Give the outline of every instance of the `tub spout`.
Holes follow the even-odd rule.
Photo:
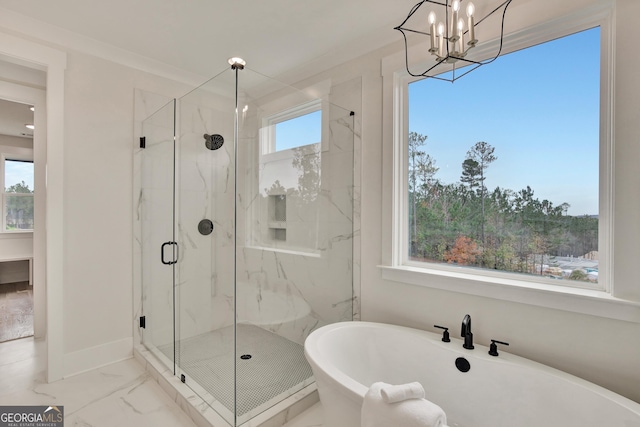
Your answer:
[[[461,335],[464,339],[463,348],[468,349],[474,349],[473,340],[473,335],[471,331],[471,318],[469,314],[466,314],[463,319],[462,324],[461,331]]]

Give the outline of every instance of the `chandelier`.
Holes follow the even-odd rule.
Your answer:
[[[471,1],[455,0],[422,0],[413,7],[404,21],[398,26],[394,28],[402,33],[405,45],[405,61],[407,73],[414,77],[428,77],[453,82],[481,66],[494,61],[501,54],[504,31],[504,19],[507,8],[512,0],[505,0],[494,9],[480,19],[476,19],[476,7]],[[469,58],[467,53],[479,43],[476,28],[497,11],[502,11],[499,45],[496,54],[488,59],[477,61]],[[409,67],[409,43],[407,39],[407,33],[416,34],[427,41],[428,48],[427,53],[433,57],[431,63],[427,65],[425,70],[421,72],[412,72]],[[426,7],[418,13],[419,9],[426,4],[431,6],[427,12]],[[423,30],[425,21],[429,27]]]

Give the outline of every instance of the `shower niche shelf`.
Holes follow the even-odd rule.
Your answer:
[[[283,194],[269,195],[269,214],[270,220],[268,224],[269,230],[269,235],[271,240],[280,241],[287,241],[287,196]]]

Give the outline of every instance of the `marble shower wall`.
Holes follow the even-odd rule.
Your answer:
[[[178,266],[176,289],[178,310],[178,339],[183,339],[233,324],[234,318],[234,150],[234,117],[235,99],[212,93],[208,84],[177,100],[177,161],[176,206],[178,243],[181,251]],[[221,135],[224,141],[220,148],[213,150],[207,148],[205,135]],[[202,220],[209,220],[215,225],[210,235],[202,234],[198,227]]]
[[[240,132],[241,138],[239,166],[240,209],[239,224],[247,224],[238,230],[239,251],[238,266],[239,298],[256,298],[261,326],[301,344],[311,331],[325,324],[354,319],[354,313],[359,313],[359,283],[353,281],[360,276],[354,270],[354,239],[359,237],[359,215],[355,216],[354,201],[359,199],[355,184],[354,160],[355,146],[359,141],[355,118],[350,111],[334,105],[334,98],[360,98],[360,80],[332,88],[322,103],[322,142],[282,152],[261,154],[258,136],[267,132],[256,132],[262,121],[259,105],[249,107]],[[286,201],[284,220],[274,217],[273,203]],[[276,317],[270,307],[274,293],[281,301],[281,315]],[[306,302],[302,307],[299,303],[300,299]],[[238,312],[240,321],[243,313]]]

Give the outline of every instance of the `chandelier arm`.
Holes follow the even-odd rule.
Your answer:
[[[405,67],[407,71],[407,73],[413,77],[419,77],[422,75],[417,75],[412,73],[409,69],[408,60],[408,44],[406,36],[403,30],[399,27],[398,27],[394,29],[396,29],[402,33],[404,41],[405,47]]]
[[[421,31],[415,30],[408,28],[395,27],[394,29],[396,30],[403,31],[407,31],[423,35],[430,35],[432,34]]]
[[[476,65],[472,67],[471,68],[460,75],[456,77],[452,80],[450,81],[452,82],[462,77],[475,70],[485,64],[479,63],[475,63]],[[448,79],[447,81],[449,81]]]
[[[411,17],[420,7],[423,3],[430,1],[428,0],[423,0],[418,3],[414,5],[405,19],[400,25],[394,28],[395,29],[400,30],[400,29]]]
[[[445,62],[446,58],[437,61],[436,64],[429,68],[427,70],[422,73],[418,74],[414,74],[410,72],[408,68],[408,63],[407,66],[407,70],[410,75],[414,77],[435,77],[433,76],[428,76],[428,73],[440,65]],[[439,78],[441,80],[445,80],[449,81],[447,79]]]
[[[482,63],[482,65],[488,64],[496,60],[500,55],[503,47],[504,27],[504,21],[507,9],[512,0],[508,0],[502,5],[506,4],[503,11],[502,18],[501,26],[500,41],[499,48],[497,53],[495,57],[492,59]]]
[[[422,74],[421,76],[435,79],[448,82],[453,82],[453,80],[436,76],[429,76],[425,74]]]

